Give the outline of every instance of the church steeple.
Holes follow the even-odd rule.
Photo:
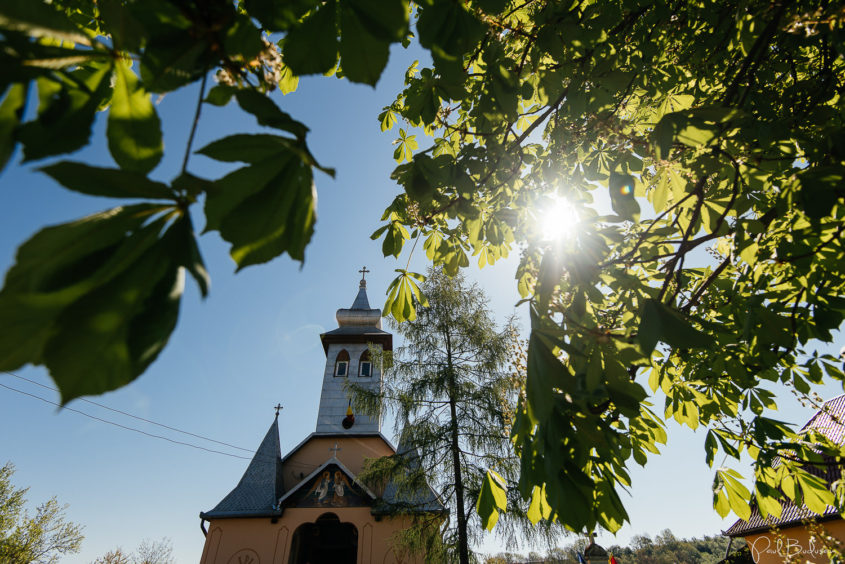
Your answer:
[[[348,411],[350,407],[349,398],[344,387],[347,379],[352,379],[356,384],[378,390],[381,386],[381,373],[379,367],[371,359],[369,350],[371,345],[382,350],[392,350],[392,335],[381,329],[381,310],[371,308],[367,297],[365,276],[369,272],[365,267],[360,271],[362,275],[357,294],[351,307],[338,309],[336,315],[338,328],[320,336],[327,356],[316,429],[317,433],[332,433],[355,434],[380,432],[380,418],[357,414],[350,418]]]
[[[370,306],[368,300],[366,292],[366,282],[365,275],[370,272],[365,266],[359,271],[362,275],[362,278],[359,284],[359,291],[351,308],[354,310],[370,310]],[[378,322],[380,328],[380,318]]]
[[[395,456],[397,451],[380,432],[380,418],[356,412],[345,390],[349,381],[377,392],[381,387],[380,350],[392,350],[392,335],[381,329],[381,310],[371,308],[367,297],[364,267],[357,294],[351,307],[337,310],[338,327],[320,336],[327,356],[316,430],[286,455],[280,458],[279,418],[280,404],[275,407],[276,417],[237,486],[212,511],[200,513],[202,530],[207,535],[200,564],[214,564],[284,562],[363,563],[368,564],[400,562],[391,541],[410,524],[407,513],[421,513],[446,516],[448,512],[427,484],[414,482],[409,490],[405,480],[391,481],[375,492],[358,479],[368,459]],[[406,436],[400,443],[399,455],[406,457],[412,471],[418,463],[417,452]]]
[[[340,327],[367,327],[381,329],[381,310],[370,308],[366,290],[366,283],[365,276],[368,271],[365,267],[358,271],[362,273],[362,278],[359,283],[359,289],[355,299],[351,307],[347,309],[338,309],[336,315],[337,322]]]
[[[237,486],[209,512],[199,513],[202,519],[241,517],[277,516],[280,514],[277,504],[278,498],[284,494],[278,420],[280,405],[277,405],[275,418]]]

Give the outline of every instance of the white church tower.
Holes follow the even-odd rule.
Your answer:
[[[316,428],[317,434],[327,433],[336,434],[378,434],[381,430],[380,417],[369,417],[365,415],[352,413],[347,392],[344,388],[347,381],[377,390],[381,387],[381,367],[370,358],[369,346],[381,350],[392,351],[392,334],[381,330],[381,310],[371,308],[368,301],[365,276],[368,271],[363,267],[358,294],[350,308],[337,310],[336,317],[339,327],[320,336],[327,357],[323,378],[323,383]]]
[[[408,492],[393,480],[380,486],[362,483],[357,477],[364,469],[366,460],[396,455],[397,451],[380,432],[380,418],[351,413],[345,383],[350,382],[379,389],[382,376],[380,368],[369,356],[369,349],[392,351],[392,336],[381,329],[381,310],[370,308],[366,292],[366,282],[362,277],[358,293],[351,307],[337,311],[338,328],[320,336],[327,358],[325,366],[316,430],[285,455],[281,456],[279,411],[239,482],[212,510],[200,513],[201,526],[206,538],[200,564],[397,564],[419,562],[425,557],[410,560],[405,553],[394,554],[392,539],[410,525],[413,512],[436,524],[447,518],[449,512],[427,484]],[[416,457],[416,450],[400,443],[398,455]],[[402,507],[403,513],[396,514],[394,507]]]

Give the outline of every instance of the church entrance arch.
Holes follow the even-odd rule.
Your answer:
[[[326,513],[318,517],[314,523],[305,523],[299,526],[294,533],[291,544],[291,556],[288,564],[356,564],[357,560],[358,536],[357,528],[351,523],[341,523],[337,515],[333,513]]]

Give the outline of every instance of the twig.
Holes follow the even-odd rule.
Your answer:
[[[207,71],[204,72],[200,87],[199,95],[196,108],[183,161],[181,173],[185,175],[192,147],[200,115],[208,75]]]

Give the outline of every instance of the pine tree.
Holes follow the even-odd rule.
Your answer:
[[[494,531],[507,540],[548,535],[553,530],[547,526],[531,527],[525,514],[527,509],[516,488],[519,465],[509,434],[521,379],[520,372],[511,364],[513,348],[516,344],[516,330],[511,321],[500,331],[491,316],[485,295],[476,285],[468,285],[460,274],[451,278],[439,270],[430,270],[422,288],[428,303],[418,304],[416,319],[391,326],[404,338],[404,344],[385,365],[383,389],[375,393],[354,387],[356,405],[369,413],[389,409],[395,412],[400,445],[396,456],[369,461],[361,479],[383,485],[392,481],[404,503],[394,502],[390,511],[415,515],[414,525],[393,541],[401,550],[425,553],[428,561],[458,561],[462,564],[470,562],[470,546],[483,534],[484,526],[474,509],[488,468],[498,472],[506,482],[508,494],[508,510]],[[448,510],[448,518],[421,513],[413,502],[423,502],[429,484]]]

